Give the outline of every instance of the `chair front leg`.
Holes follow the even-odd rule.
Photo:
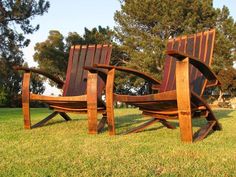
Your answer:
[[[176,62],[176,86],[177,102],[178,110],[179,124],[180,128],[181,140],[185,142],[192,142],[193,140],[192,122],[191,109],[190,94],[189,75],[189,58],[185,58],[184,60]]]
[[[26,72],[26,74],[25,72],[23,76],[22,93],[22,108],[24,120],[24,128],[26,129],[30,129],[31,127],[30,110],[30,89],[29,91],[30,83],[30,77],[31,73],[30,72]]]
[[[88,130],[89,134],[97,134],[97,96],[98,98],[97,91],[97,75],[96,73],[92,73],[88,71],[87,89],[87,98],[88,120]]]
[[[107,121],[108,125],[109,135],[115,135],[115,129],[114,112],[114,104],[113,106],[114,100],[113,90],[114,86],[114,81],[115,69],[110,69],[107,74],[106,91],[106,103],[107,117]]]

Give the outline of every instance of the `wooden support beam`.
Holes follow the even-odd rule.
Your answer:
[[[205,138],[210,132],[211,131],[213,131],[212,127],[213,129],[213,127],[216,123],[216,121],[209,121],[206,125],[200,128],[194,135],[194,142],[199,141]]]
[[[73,120],[64,112],[59,112],[60,115],[67,121]]]
[[[177,61],[176,64],[176,86],[177,102],[178,110],[179,124],[180,128],[181,140],[185,142],[192,142],[193,140],[192,123],[191,112],[190,93],[189,74],[189,58],[187,57],[181,61]]]
[[[151,119],[143,124],[142,124],[138,126],[123,133],[125,135],[126,134],[135,133],[140,131],[151,125],[156,122],[159,122],[161,120],[154,118]]]
[[[55,111],[53,113],[48,116],[44,119],[32,126],[32,128],[36,128],[42,126],[47,122],[56,116],[58,113],[59,112]]]
[[[88,119],[88,130],[89,134],[97,134],[97,75],[96,73],[92,73],[88,71],[87,91],[87,101],[88,115],[87,113]]]
[[[23,77],[22,92],[22,108],[24,120],[24,127],[25,129],[29,129],[31,128],[30,111],[30,89],[29,91],[30,83],[30,74],[31,76],[30,72],[26,72],[28,73],[24,73]]]
[[[115,69],[112,69],[108,71],[106,87],[106,102],[107,118],[109,134],[111,135],[115,135],[115,129],[114,112],[114,104],[113,106],[114,100],[113,90],[114,86],[114,81]]]

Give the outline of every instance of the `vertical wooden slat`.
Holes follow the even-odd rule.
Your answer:
[[[189,58],[187,58],[179,62],[178,60],[176,63],[176,90],[177,98],[178,114],[181,137],[181,140],[185,142],[192,142],[193,138],[192,126],[191,113],[190,93],[189,80]]]
[[[114,83],[114,79],[115,69],[110,69],[112,70],[108,71],[107,77],[106,90],[106,102],[107,118],[109,134],[111,135],[115,135],[115,130],[114,113],[114,104],[113,106],[114,101],[113,90]]]
[[[97,132],[97,74],[88,72],[87,90],[87,101],[88,115],[87,113],[88,119],[88,128],[89,134],[96,134]]]
[[[82,78],[84,70],[85,69],[83,69],[87,53],[88,47],[87,45],[83,45],[80,51],[80,54],[78,58],[77,57],[78,63],[76,67],[76,72],[74,80],[74,87],[70,89],[74,90],[72,91],[73,95],[82,95],[86,93],[82,92],[81,88],[82,84],[83,80],[82,82]]]
[[[70,49],[69,55],[69,59],[67,69],[66,78],[63,90],[63,96],[66,96],[67,94],[67,92],[69,85],[71,73],[72,64],[73,62],[74,50],[75,46],[72,46]]]
[[[171,59],[171,58],[168,54],[165,59],[164,66],[164,70],[163,74],[162,81],[160,88],[160,92],[164,92],[167,86],[168,80],[168,76],[170,71]],[[171,38],[169,41],[168,39],[167,48],[166,50],[171,50],[173,46],[174,42],[173,38],[172,40]]]
[[[211,65],[212,57],[213,53],[214,39],[215,32],[216,31],[212,30],[208,32],[207,44],[206,49],[207,47],[206,57],[204,63],[209,66]],[[207,82],[206,78],[202,75],[200,85],[201,89],[200,92],[200,96],[202,96],[206,86]]]
[[[97,45],[96,48],[95,56],[94,57],[93,64],[99,64],[100,56],[101,58],[102,49],[102,45]]]
[[[92,66],[93,64],[94,57],[96,46],[94,45],[89,45],[88,48],[86,56],[83,67],[86,66]],[[80,86],[80,91],[81,89],[80,93],[82,94],[86,93],[86,89],[87,85],[86,83],[87,81],[88,71],[83,69],[82,67],[83,72],[82,77],[82,78]]]
[[[80,47],[82,46],[75,46],[73,55],[73,59],[71,69],[70,71],[69,69],[70,73],[70,77],[69,81],[66,82],[68,82],[68,86],[66,94],[66,96],[72,96],[73,94],[73,89],[75,85],[75,81],[77,69],[78,62],[78,58],[80,54]]]
[[[29,129],[31,128],[30,111],[29,102],[30,96],[29,86],[30,84],[30,74],[31,76],[30,72],[28,73],[24,73],[23,77],[22,94],[22,108],[24,120],[24,127],[25,129]]]
[[[165,91],[169,91],[172,90],[173,85],[174,85],[175,80],[175,76],[176,60],[172,58],[171,57],[171,62],[169,70],[168,79],[167,77],[167,82],[166,86]],[[179,50],[180,42],[181,42],[181,38],[177,38],[174,40],[173,49],[175,50]]]

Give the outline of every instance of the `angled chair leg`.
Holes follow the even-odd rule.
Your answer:
[[[97,75],[98,74],[92,73],[88,71],[87,89],[87,98],[88,120],[88,133],[91,134],[97,134]]]
[[[67,121],[73,120],[64,112],[59,112],[60,115]]]
[[[109,135],[115,135],[115,129],[114,112],[114,104],[113,106],[114,100],[113,91],[114,85],[114,81],[115,69],[112,69],[108,71],[107,75],[106,92],[106,105],[107,115],[107,119],[108,125]]]
[[[43,126],[44,124],[56,116],[58,113],[59,112],[55,111],[52,113],[44,119],[32,126],[32,128],[35,128]]]
[[[164,120],[160,119],[160,123],[161,123],[166,127],[170,129],[176,129],[176,127],[172,125],[167,121],[163,119]]]
[[[98,130],[98,132],[100,132],[104,129],[105,125],[107,122],[107,115],[108,114],[104,113],[102,118],[99,123],[97,128]]]
[[[22,92],[22,108],[24,120],[24,128],[26,129],[30,129],[31,127],[30,110],[30,93],[29,89],[30,79],[30,75],[32,75],[28,72],[29,73],[24,73],[23,77]]]
[[[143,124],[140,125],[127,131],[121,134],[125,134],[136,133],[142,130],[156,122],[159,122],[161,120],[154,118],[151,119]]]
[[[176,62],[176,84],[177,102],[178,110],[179,124],[180,128],[181,140],[185,142],[191,142],[193,141],[192,122],[191,110],[190,95],[189,73],[189,59],[188,57],[184,59],[184,60]]]
[[[213,127],[216,123],[216,121],[209,121],[206,125],[200,128],[194,135],[194,142],[199,141],[203,139],[212,131],[213,131]]]

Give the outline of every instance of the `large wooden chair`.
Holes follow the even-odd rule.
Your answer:
[[[215,36],[215,29],[195,34],[175,38],[168,40],[166,53],[165,66],[163,76],[163,80],[161,83],[157,80],[146,74],[135,70],[122,67],[118,67],[105,65],[96,65],[97,68],[109,69],[106,86],[106,98],[109,134],[113,135],[115,134],[114,113],[113,102],[118,101],[139,107],[143,115],[153,117],[151,120],[127,132],[128,133],[137,132],[156,122],[160,122],[165,126],[172,129],[176,128],[167,121],[169,119],[178,119],[179,123],[181,138],[182,141],[191,142],[200,140],[207,136],[212,130],[220,130],[221,127],[208,104],[203,100],[203,93],[206,87],[215,86],[219,83],[215,74],[211,71],[209,67],[212,61],[213,48]],[[134,74],[148,81],[152,86],[153,90],[159,89],[159,93],[152,92],[153,94],[142,95],[140,96],[120,95],[113,93],[115,71],[118,70]],[[196,117],[203,117],[207,120],[207,124],[200,128],[193,136],[192,123],[192,118]]]
[[[25,71],[23,78],[22,93],[22,105],[24,120],[24,127],[27,129],[33,128],[41,126],[54,117],[59,114],[67,121],[72,119],[66,114],[67,112],[82,113],[87,113],[88,117],[88,123],[89,133],[93,134],[97,133],[97,113],[99,112],[103,114],[103,120],[106,116],[106,108],[101,98],[105,85],[106,75],[100,69],[97,73],[93,73],[86,70],[84,70],[84,66],[91,66],[95,64],[109,64],[111,55],[112,47],[111,45],[77,45],[71,47],[70,51],[68,64],[66,78],[65,82],[60,80],[59,78],[51,75],[41,70],[31,68],[21,67],[15,67],[15,69]],[[63,95],[57,97],[47,96],[30,93],[30,81],[31,71],[45,76],[57,83],[59,88],[62,88],[63,92]],[[54,111],[47,117],[41,121],[32,126],[31,124],[30,111],[30,101],[38,101],[43,102],[48,104],[49,108]],[[97,78],[97,74],[102,77]]]

